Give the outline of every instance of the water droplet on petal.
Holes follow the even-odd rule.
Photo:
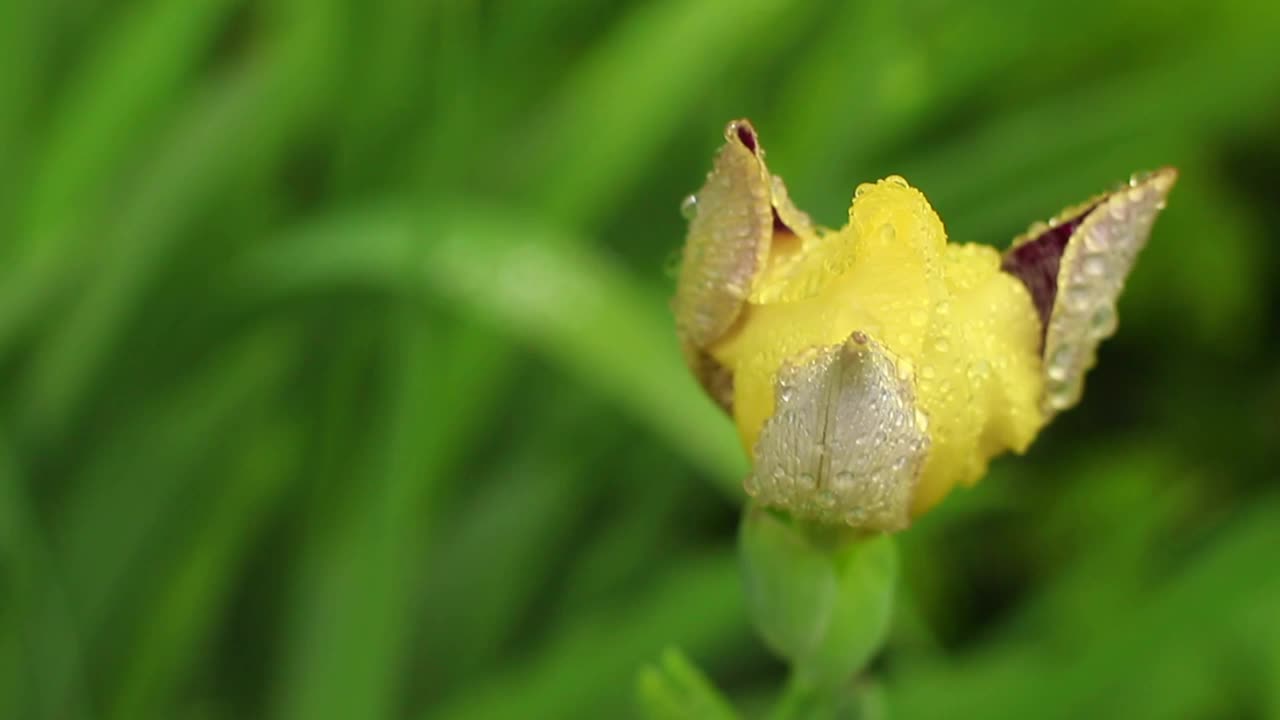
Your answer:
[[[1082,268],[1085,275],[1096,278],[1099,278],[1105,275],[1107,266],[1104,258],[1096,254],[1090,254],[1085,257],[1082,264]]]
[[[692,221],[696,217],[698,209],[698,199],[696,195],[690,194],[683,199],[680,207],[680,211],[683,218],[688,221]]]
[[[905,188],[909,187],[907,181],[902,177],[898,175],[890,175],[883,180],[888,185],[900,188]]]
[[[1064,344],[1057,347],[1050,358],[1048,363],[1047,374],[1051,380],[1060,382],[1066,379],[1068,369],[1072,363],[1074,352],[1072,345]]]
[[[778,401],[784,404],[789,402],[794,394],[794,388],[790,385],[784,385],[779,385],[778,392]]]
[[[1117,221],[1124,221],[1128,213],[1127,205],[1121,197],[1117,196],[1107,203],[1110,216]]]
[[[1086,311],[1091,303],[1091,294],[1088,286],[1078,285],[1072,285],[1067,289],[1066,296],[1067,307],[1074,311],[1079,312]]]
[[[1090,319],[1090,331],[1094,338],[1100,338],[1108,336],[1114,332],[1117,326],[1117,317],[1114,309],[1111,305],[1103,303],[1097,307]]]
[[[914,366],[911,360],[907,358],[900,358],[897,369],[899,378],[903,380],[907,380],[911,378],[914,373]]]
[[[1106,250],[1110,241],[1108,230],[1106,225],[1099,223],[1089,228],[1084,235],[1084,243],[1086,250],[1093,252],[1097,252]]]
[[[1050,384],[1049,393],[1047,397],[1048,403],[1053,410],[1063,410],[1069,407],[1073,401],[1073,397],[1072,386],[1066,382]]]

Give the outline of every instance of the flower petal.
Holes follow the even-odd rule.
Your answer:
[[[737,318],[768,256],[774,226],[771,202],[770,178],[762,160],[755,131],[746,120],[738,120],[729,124],[725,132],[726,142],[717,154],[713,168],[696,197],[673,303],[678,331],[684,341],[698,348],[706,348],[730,329]]]
[[[809,216],[794,206],[780,177],[769,174],[757,133],[747,119],[731,121],[724,131],[725,140],[703,187],[686,201],[686,208],[692,213],[673,305],[686,363],[710,396],[728,412],[732,413],[734,393],[733,374],[707,351],[732,330],[748,302],[759,302],[759,288],[766,283],[769,267],[805,253],[819,238]]]
[[[1084,374],[1096,363],[1096,347],[1116,330],[1115,304],[1140,250],[1145,246],[1155,220],[1178,176],[1174,168],[1165,168],[1148,175],[1132,179],[1129,186],[1062,213],[1052,226],[1036,228],[1017,240],[1006,255],[1001,268],[1021,279],[1031,293],[1044,327],[1043,346],[1045,390],[1040,404],[1047,418],[1076,404],[1082,395]]]
[[[783,508],[800,517],[874,530],[899,530],[908,525],[912,498],[929,445],[927,421],[917,408],[911,387],[901,376],[894,358],[879,344],[861,331],[853,333],[845,343],[805,351],[781,368],[775,387],[777,409],[764,425],[754,448],[754,470],[745,483],[747,492],[763,505]]]

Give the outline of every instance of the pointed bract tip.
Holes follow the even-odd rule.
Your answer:
[[[727,126],[724,133],[726,140],[738,142],[753,153],[757,153],[759,149],[758,135],[748,119],[742,118],[731,121]]]

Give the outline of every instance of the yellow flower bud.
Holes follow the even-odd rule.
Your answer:
[[[881,530],[899,530],[957,486],[975,483],[985,472],[989,459],[1008,450],[1023,453],[1050,416],[1076,402],[1099,341],[1114,332],[1114,303],[1176,175],[1170,168],[1133,181],[1129,187],[1072,208],[1048,224],[1033,226],[1004,257],[988,246],[948,244],[942,223],[924,196],[899,176],[857,188],[845,227],[835,232],[819,228],[791,204],[782,181],[768,172],[756,132],[744,119],[729,124],[712,172],[691,204],[692,217],[673,305],[686,359],[707,390],[733,417],[754,466],[745,488],[761,504],[779,507],[804,518]]]

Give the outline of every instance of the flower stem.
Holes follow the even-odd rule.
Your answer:
[[[832,717],[836,700],[813,684],[802,679],[799,673],[793,670],[790,674],[776,705],[769,716],[770,720],[795,720],[810,719],[819,720],[823,718]]]
[[[858,713],[852,682],[883,645],[891,619],[897,573],[897,559],[892,536],[849,532],[844,528],[813,525],[751,505],[745,511],[739,546],[748,604],[754,624],[767,645],[788,662],[792,673],[771,716],[776,719],[852,717]]]

